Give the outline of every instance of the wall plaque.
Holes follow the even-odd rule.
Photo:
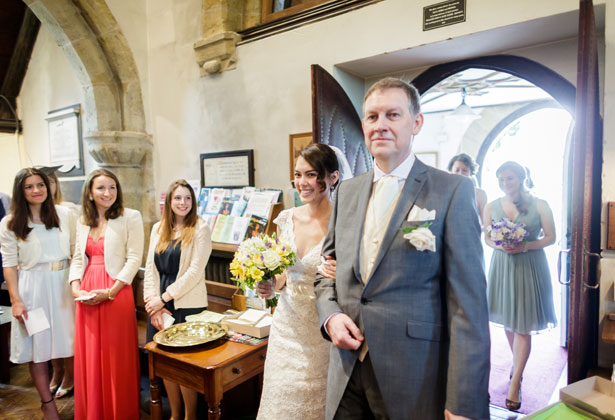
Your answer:
[[[78,104],[56,110],[50,111],[46,119],[48,122],[49,144],[49,166],[61,165],[58,176],[77,176],[84,175],[82,144],[81,121],[80,115],[82,110]]]
[[[449,0],[429,6],[423,7],[423,31],[426,31],[467,21],[466,20],[466,0]]]
[[[206,153],[200,155],[201,167],[201,186],[206,187],[239,188],[245,186],[254,186],[254,173],[253,150],[248,150],[233,151],[214,153]]]

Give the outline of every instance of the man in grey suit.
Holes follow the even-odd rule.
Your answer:
[[[324,337],[332,341],[327,392],[326,419],[361,419],[368,418],[401,420],[414,419],[488,419],[489,334],[482,247],[473,184],[469,179],[428,167],[413,156],[412,141],[423,125],[418,92],[414,87],[398,79],[386,78],[376,83],[365,95],[362,123],[366,145],[374,157],[374,170],[342,183],[335,198],[328,232],[322,250],[324,258],[336,260],[336,280],[331,280],[319,274],[316,281],[317,307]]]

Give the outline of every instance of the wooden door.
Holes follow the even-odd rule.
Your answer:
[[[599,114],[598,65],[596,35],[592,0],[580,0],[578,58],[577,96],[576,101],[575,136],[573,150],[572,208],[570,268],[570,310],[568,344],[568,383],[574,382],[586,377],[588,370],[596,365],[598,336],[599,281],[597,271],[600,253],[601,176],[602,162],[602,122]]]
[[[328,72],[318,65],[311,65],[312,79],[312,102],[313,114],[312,130],[315,143],[321,143],[336,146],[344,153],[350,165],[353,175],[357,176],[372,169],[372,159],[364,142],[361,121],[354,107],[343,88],[339,84]]]

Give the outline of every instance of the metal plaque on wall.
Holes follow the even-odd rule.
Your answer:
[[[423,8],[423,31],[426,31],[467,21],[466,20],[466,0],[449,0],[432,5]]]

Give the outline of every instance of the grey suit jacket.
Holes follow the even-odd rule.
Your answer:
[[[359,268],[359,252],[366,210],[371,192],[373,171],[342,183],[335,198],[328,232],[322,250],[322,255],[333,255],[337,261],[337,280],[330,280],[318,275],[316,282],[317,304],[321,325],[335,312],[344,312],[362,328],[369,347],[369,354],[390,419],[442,419],[445,407],[455,414],[477,419],[489,419],[488,388],[490,348],[483,256],[473,185],[469,179],[431,168],[416,160],[405,183],[382,242],[368,283],[364,287]],[[327,419],[333,418],[359,353],[332,347],[327,392]],[[436,252],[418,251],[404,238],[401,228],[422,224],[406,221],[413,204],[428,210],[436,210],[436,217],[430,228],[436,238]],[[329,338],[322,327],[323,336]]]

